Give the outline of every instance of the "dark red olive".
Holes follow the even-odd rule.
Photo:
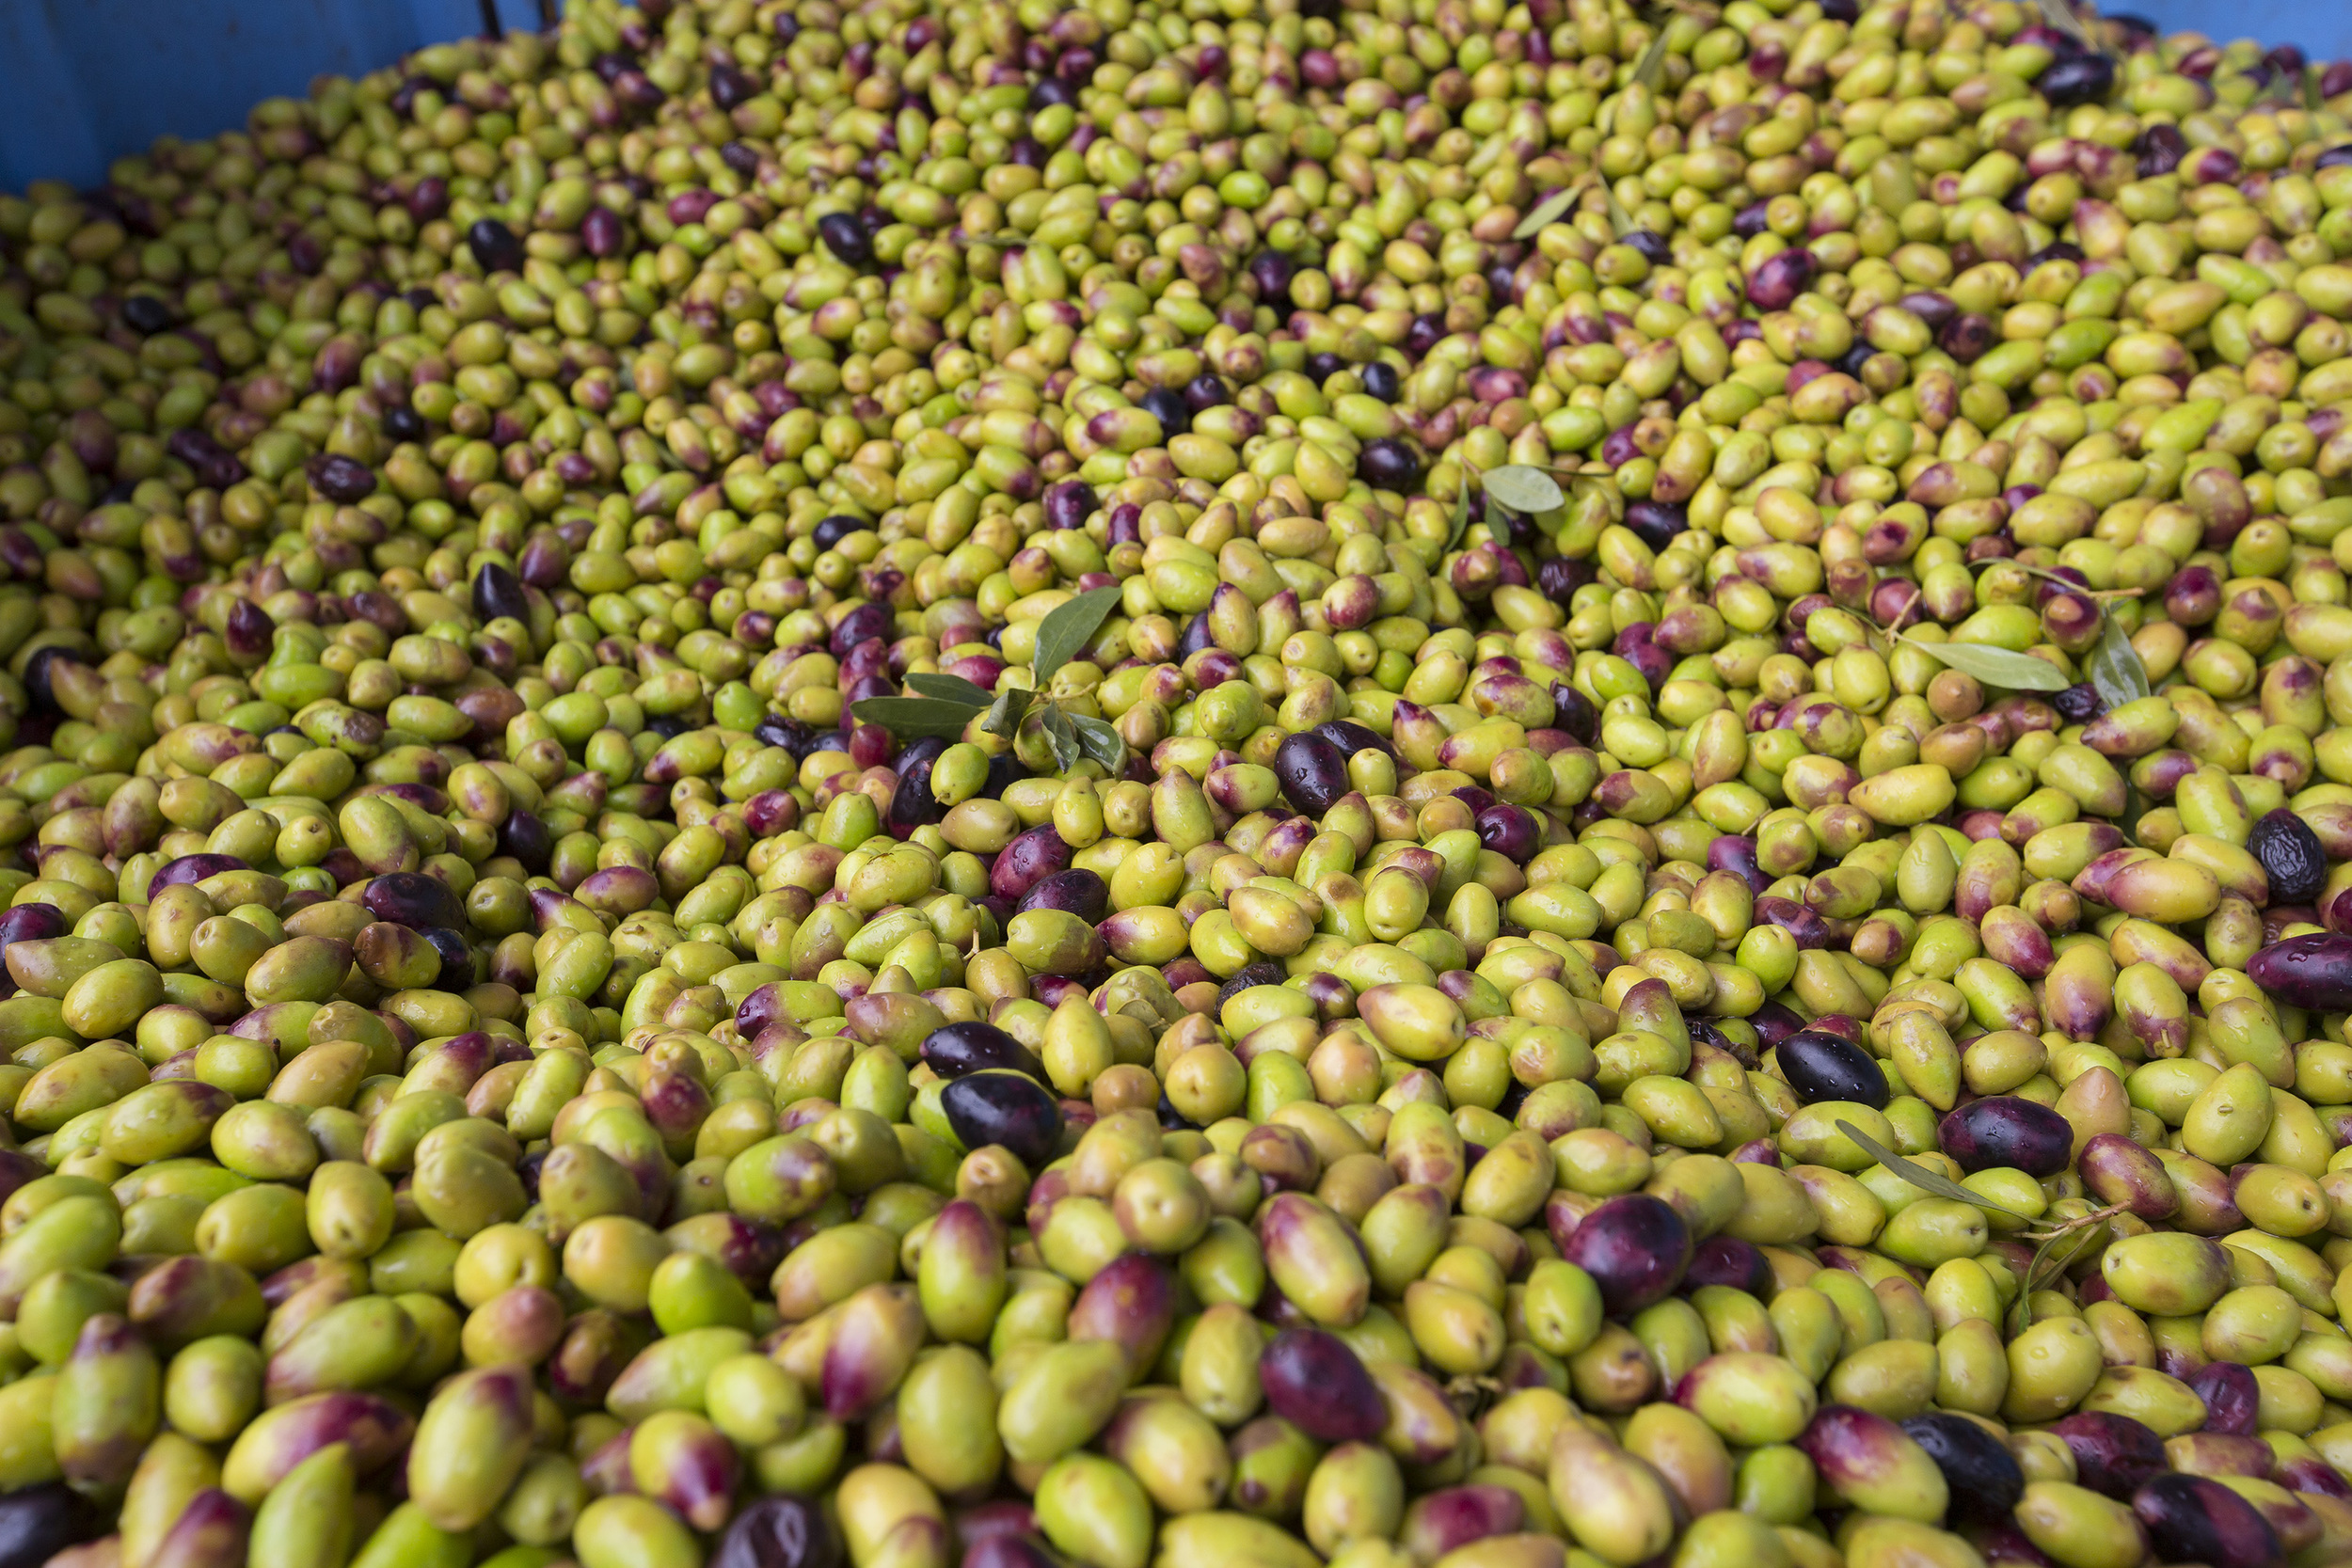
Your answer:
[[[2352,1484],[2331,1465],[2314,1453],[2301,1455],[2278,1462],[2272,1470],[2276,1480],[2293,1492],[2317,1495],[2343,1500],[2352,1500]]]
[[[1933,1413],[1903,1421],[1903,1430],[1930,1455],[1947,1479],[1952,1510],[1958,1514],[1988,1521],[2007,1517],[2021,1497],[2025,1482],[2020,1465],[2006,1445],[1978,1422],[1959,1415]]]
[[[1389,1424],[1386,1401],[1355,1351],[1335,1336],[1319,1329],[1297,1325],[1279,1333],[1262,1353],[1259,1373],[1268,1406],[1319,1442],[1375,1441]]]
[[[1629,1194],[1609,1199],[1585,1215],[1562,1245],[1562,1255],[1592,1275],[1598,1287],[1605,1308],[1613,1317],[1641,1309],[1671,1293],[1688,1267],[1693,1249],[1688,1227],[1678,1212],[1661,1199],[1645,1194]]]
[[[261,658],[269,653],[276,627],[269,614],[249,599],[239,598],[230,602],[221,639],[232,655],[247,658]]]
[[[1351,789],[1346,754],[1331,740],[1310,731],[1288,735],[1278,746],[1271,765],[1278,782],[1293,807],[1308,816],[1319,818]]]
[[[1470,1544],[1494,1537],[1518,1534],[1526,1525],[1526,1501],[1512,1486],[1492,1482],[1470,1482],[1426,1493],[1408,1505],[1398,1540],[1416,1561],[1432,1561]]]
[[[1720,1232],[1696,1243],[1679,1288],[1688,1291],[1710,1285],[1726,1286],[1763,1298],[1771,1293],[1773,1276],[1769,1259],[1756,1244]]]
[[[1819,913],[1795,899],[1776,895],[1757,898],[1753,907],[1754,916],[1758,920],[1786,930],[1800,949],[1820,949],[1829,946],[1831,935],[1826,920]]]
[[[1780,1074],[1803,1102],[1851,1101],[1883,1110],[1892,1098],[1885,1075],[1874,1057],[1845,1038],[1823,1030],[1805,1029],[1791,1036],[1774,1049]]]
[[[1082,481],[1069,480],[1048,488],[1044,499],[1044,514],[1048,526],[1057,530],[1081,529],[1099,504],[1093,488]]]
[[[13,942],[55,939],[68,934],[70,927],[61,911],[52,905],[37,903],[10,906],[0,912],[0,958],[4,958],[7,946]]]
[[[1785,310],[1809,285],[1817,265],[1814,256],[1803,247],[1781,251],[1764,261],[1746,276],[1748,301],[1761,310]]]
[[[1036,909],[1057,910],[1078,915],[1089,925],[1099,925],[1110,912],[1108,885],[1098,873],[1083,868],[1072,868],[1042,878],[1017,901],[1016,913]]]
[[[752,1040],[772,1023],[788,1016],[777,982],[769,982],[754,989],[738,1006],[735,1017],[738,1030],[743,1039]]]
[[[991,893],[1009,901],[1017,901],[1037,883],[1052,874],[1067,868],[1072,849],[1050,823],[1044,823],[1017,834],[997,856],[991,871]]]
[[[938,800],[931,788],[931,776],[938,752],[913,756],[912,761],[902,755],[898,767],[898,778],[885,819],[885,826],[894,836],[904,840],[918,828],[935,824],[943,819],[947,808]]]
[[[2255,1436],[2259,1430],[2257,1416],[2260,1395],[2258,1383],[2250,1368],[2235,1363],[2213,1361],[2187,1379],[2189,1387],[2204,1402],[2206,1412],[2202,1432],[2223,1435]]]
[[[836,658],[846,657],[859,644],[873,640],[886,640],[894,633],[891,611],[883,604],[868,601],[860,604],[847,613],[834,626],[829,641],[829,649]]]
[[[1316,725],[1310,732],[1330,742],[1350,758],[1363,750],[1376,751],[1394,762],[1397,755],[1390,742],[1364,725],[1352,720],[1331,720]]]
[[[365,464],[341,453],[327,453],[312,458],[306,466],[306,473],[312,486],[325,499],[342,505],[351,505],[373,494],[378,484],[374,471]]]
[[[248,869],[247,863],[240,858],[223,853],[200,852],[177,858],[158,870],[151,880],[148,891],[150,901],[166,887],[198,882],[224,871]]]
[[[485,217],[476,221],[468,231],[468,245],[474,259],[486,274],[521,271],[526,258],[522,242],[505,224],[496,219]]]
[[[1938,1128],[1939,1147],[1970,1173],[2000,1166],[2014,1167],[2037,1178],[2052,1176],[2067,1168],[2073,1147],[2073,1128],[2066,1118],[2055,1110],[2021,1097],[2004,1096],[1976,1101],[1946,1116]]]
[[[2286,1005],[2319,1012],[2352,1011],[2352,935],[2325,932],[2286,938],[2259,951],[2247,965],[2247,974],[2265,991]]]
[[[2134,145],[2137,161],[2136,173],[2142,179],[2151,179],[2172,173],[2188,150],[2185,138],[2176,126],[2166,123],[2150,126],[2139,135]]]
[[[2079,1412],[2057,1421],[2048,1430],[2064,1440],[2074,1456],[2079,1483],[2119,1499],[2129,1498],[2143,1483],[2169,1467],[2163,1442],[2152,1429],[2134,1418],[2107,1412]]]
[[[583,246],[592,257],[602,259],[621,254],[627,244],[626,227],[622,218],[607,207],[599,205],[591,208],[582,220],[579,233]]]
[[[2157,1560],[2167,1562],[2198,1562],[2209,1568],[2263,1568],[2284,1556],[2278,1534],[2265,1515],[2250,1502],[2217,1480],[2181,1473],[2164,1473],[2148,1480],[2131,1497],[2132,1510],[2147,1531]]]
[[[1006,1069],[1023,1073],[1041,1083],[1046,1076],[1042,1063],[1025,1045],[1001,1027],[979,1021],[960,1021],[944,1025],[928,1036],[921,1046],[921,1058],[939,1077],[953,1079],[982,1070]]]
[[[2327,884],[2328,860],[2316,833],[2295,811],[2281,806],[2262,816],[2249,830],[2247,847],[2263,867],[2268,882],[2269,902],[2274,905],[2307,905],[2314,902]]]
[[[437,927],[460,927],[466,923],[463,906],[449,885],[434,877],[415,872],[391,872],[373,878],[361,895],[362,905],[377,919],[420,930]]]
[[[1063,1125],[1060,1103],[1034,1078],[1018,1071],[989,1069],[956,1078],[942,1090],[939,1102],[953,1132],[968,1150],[997,1144],[1011,1152],[1030,1172],[1040,1171],[1056,1156]]]
[[[844,1560],[837,1537],[818,1504],[791,1494],[771,1494],[747,1505],[732,1519],[708,1562],[708,1568],[839,1568]]]

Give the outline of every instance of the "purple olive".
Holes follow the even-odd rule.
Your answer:
[[[1311,816],[1321,818],[1338,800],[1346,795],[1351,787],[1345,752],[1334,741],[1310,731],[1289,735],[1277,747],[1272,765],[1278,782],[1294,808]]]
[[[1661,1199],[1645,1194],[1630,1194],[1608,1199],[1585,1215],[1561,1249],[1564,1257],[1594,1277],[1609,1315],[1620,1316],[1655,1303],[1673,1291],[1692,1259],[1692,1243],[1687,1225],[1678,1212]]]
[[[1826,920],[1819,913],[1794,899],[1781,896],[1768,896],[1756,899],[1753,911],[1756,919],[1786,930],[1800,949],[1820,949],[1829,946],[1831,935]]]
[[[1110,914],[1108,885],[1098,873],[1081,868],[1073,868],[1046,876],[1032,886],[1017,902],[1016,912],[1038,909],[1056,910],[1078,915],[1089,925],[1098,925]]]
[[[2129,1498],[2142,1484],[2169,1467],[2162,1439],[2145,1424],[2122,1415],[2104,1412],[2079,1412],[2057,1421],[2048,1429],[2065,1442],[2074,1457],[2078,1483],[2120,1499]]]
[[[1388,1425],[1387,1402],[1354,1350],[1338,1338],[1320,1329],[1301,1326],[1285,1329],[1272,1339],[1262,1354],[1258,1370],[1269,1408],[1319,1442],[1375,1441]]]
[[[2327,931],[2287,938],[2258,951],[2247,965],[2247,974],[2265,991],[2283,1004],[2318,1012],[2352,1011],[2352,936]]]
[[[1008,1069],[1022,1073],[1041,1083],[1046,1078],[1042,1062],[1023,1043],[1004,1029],[981,1021],[963,1021],[946,1023],[924,1038],[919,1054],[940,1078],[954,1079],[975,1072],[991,1069]]]
[[[1654,550],[1663,550],[1675,537],[1689,531],[1687,509],[1681,503],[1642,499],[1628,503],[1624,525]]]
[[[1793,1034],[1774,1049],[1780,1074],[1803,1102],[1850,1101],[1883,1110],[1892,1098],[1885,1075],[1874,1057],[1843,1037],[1823,1030],[1808,1029]]]
[[[1947,1479],[1952,1510],[1959,1515],[1990,1521],[2007,1517],[2023,1494],[2024,1481],[2021,1466],[2006,1446],[1978,1422],[1958,1415],[1937,1413],[1916,1417],[1903,1422],[1903,1429],[1934,1461]]]
[[[2314,831],[2293,810],[2281,807],[2263,815],[2250,828],[2246,848],[2260,862],[2268,882],[2270,905],[2310,905],[2317,900],[2328,877],[2327,855]]]
[[[1748,1022],[1756,1029],[1760,1043],[1768,1048],[1776,1048],[1782,1042],[1806,1028],[1805,1022],[1785,1005],[1768,1000],[1758,1010],[1749,1016]]]
[[[1406,440],[1392,436],[1378,436],[1365,443],[1357,462],[1358,475],[1374,489],[1407,493],[1419,488],[1424,469],[1424,460]]]
[[[2235,1363],[2214,1361],[2186,1380],[2190,1388],[2205,1402],[2206,1416],[2201,1432],[2220,1435],[2255,1437],[2259,1430],[2257,1417],[2260,1396],[2259,1385],[2250,1368]]]
[[[525,261],[524,247],[519,238],[501,221],[485,217],[476,221],[468,231],[467,243],[473,257],[486,274],[521,271]]]
[[[1721,1232],[1696,1243],[1679,1287],[1686,1291],[1715,1284],[1740,1290],[1762,1299],[1771,1294],[1773,1276],[1769,1259],[1756,1244]]]
[[[1082,481],[1069,480],[1054,485],[1045,493],[1044,513],[1048,526],[1057,530],[1081,529],[1099,504],[1093,488]]]
[[[1029,1172],[1041,1171],[1056,1156],[1063,1125],[1060,1103],[1036,1079],[1017,1070],[986,1069],[954,1079],[942,1090],[939,1102],[952,1131],[967,1150],[998,1144],[1014,1155]]]
[[[723,61],[712,66],[709,74],[709,87],[714,104],[723,111],[728,111],[757,95],[759,88],[754,79],[739,67]]]
[[[421,930],[440,927],[461,927],[466,924],[463,906],[448,884],[433,877],[418,872],[391,872],[373,878],[360,896],[363,906],[377,919]]]
[[[1499,802],[1478,812],[1475,822],[1482,847],[1502,855],[1515,864],[1525,865],[1541,847],[1542,831],[1533,814],[1521,807],[1505,802]]]
[[[1377,751],[1391,761],[1396,761],[1396,752],[1390,742],[1364,725],[1352,720],[1331,720],[1316,725],[1309,732],[1332,743],[1344,755],[1351,758],[1362,750]]]
[[[1042,879],[1068,867],[1072,849],[1050,823],[1042,823],[1015,836],[998,855],[991,870],[991,893],[1009,902],[1018,900]]]
[[[898,762],[898,779],[883,824],[894,837],[907,839],[918,828],[936,824],[944,818],[947,808],[938,800],[931,788],[931,775],[938,752],[936,749],[927,754],[902,755]],[[912,753],[915,747],[911,743],[906,752]]]
[[[2080,54],[2055,59],[2038,77],[2034,84],[2053,107],[2066,107],[2105,98],[2115,84],[2115,64],[2103,55]]]
[[[1772,881],[1762,870],[1757,860],[1756,839],[1749,835],[1727,834],[1711,839],[1708,850],[1708,865],[1710,870],[1729,872],[1739,877],[1749,885],[1752,894],[1760,895]]]
[[[221,639],[232,655],[251,658],[258,658],[268,655],[276,627],[269,614],[259,606],[246,599],[232,600],[226,618]]]
[[[485,621],[503,617],[529,624],[530,604],[519,578],[506,566],[493,561],[485,562],[476,573],[470,589],[475,614]]]
[[[2073,1126],[2057,1111],[2022,1097],[2005,1096],[1978,1100],[1946,1116],[1938,1127],[1939,1147],[1968,1173],[2002,1166],[2016,1168],[2037,1178],[2050,1177],[2068,1167],[2073,1147]]]
[[[1025,1533],[990,1534],[975,1541],[966,1548],[960,1561],[960,1568],[1063,1568],[1061,1561],[1033,1536]],[[721,1568],[715,1561],[710,1568]]]
[[[1470,1482],[1426,1493],[1408,1505],[1397,1540],[1414,1561],[1433,1561],[1474,1542],[1518,1533],[1526,1524],[1526,1501],[1512,1486],[1492,1482]]]
[[[310,484],[327,500],[342,505],[352,505],[373,493],[377,485],[376,474],[370,467],[349,456],[338,453],[330,453],[312,458],[306,467]]]
[[[845,1559],[836,1535],[818,1504],[787,1493],[762,1497],[736,1514],[708,1561],[708,1568],[839,1568]]]
[[[621,217],[607,207],[599,205],[591,208],[581,222],[580,234],[583,246],[591,256],[600,259],[619,255],[627,245],[626,227]]]
[[[164,888],[175,885],[195,883],[225,871],[248,869],[247,863],[240,858],[223,853],[200,852],[177,858],[158,870],[151,880],[148,891],[151,902]]]
[[[829,649],[836,658],[846,658],[858,644],[874,640],[886,640],[892,635],[893,622],[890,610],[883,604],[869,601],[859,604],[834,625],[830,637]]]
[[[551,854],[553,838],[542,819],[534,814],[517,807],[510,812],[498,832],[498,847],[501,853],[512,856],[521,863],[526,871],[534,875],[544,872]]]
[[[872,240],[854,215],[845,213],[834,213],[818,219],[818,237],[839,261],[852,267],[862,269],[873,261]]]
[[[16,1491],[0,1497],[0,1568],[37,1568],[66,1550],[104,1533],[104,1520],[97,1508],[72,1488],[60,1482],[48,1482]]]
[[[2263,1568],[2282,1559],[2283,1549],[2276,1530],[2255,1505],[2217,1480],[2179,1473],[2165,1473],[2152,1478],[2131,1496],[2132,1510],[2147,1531],[2157,1560],[2167,1562],[2198,1562],[2209,1568]]]
[[[2140,134],[2133,147],[2137,159],[2137,175],[2142,179],[2150,179],[2172,173],[2189,150],[2185,138],[2174,125],[2157,124],[2149,127]]]
[[[1794,248],[1781,251],[1760,262],[1747,277],[1748,301],[1761,310],[1785,310],[1809,285],[1818,263],[1809,250]]]
[[[51,905],[37,903],[11,906],[0,912],[0,958],[4,958],[7,946],[13,942],[49,940],[67,935],[71,927],[61,911]]]

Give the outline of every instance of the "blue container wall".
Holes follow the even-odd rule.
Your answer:
[[[318,73],[356,75],[389,63],[411,49],[480,30],[479,0],[0,0],[0,189],[20,190],[33,179],[60,179],[84,186],[101,182],[109,160],[142,150],[162,134],[196,138],[242,125],[250,104],[271,96],[304,94]],[[503,0],[501,18],[510,26],[536,26],[536,0]]]
[[[270,96],[302,94],[320,73],[358,74],[392,61],[407,50],[479,29],[479,0],[0,0],[0,189],[18,190],[35,179],[58,179],[85,186],[100,182],[109,160],[142,150],[162,134],[199,137],[241,125],[249,105]],[[2280,0],[2109,0],[2114,8],[2135,9],[2168,30],[2193,28],[2218,36],[2300,44],[2314,60],[2352,55],[2352,7]],[[510,26],[536,25],[536,0],[501,0],[502,20]]]

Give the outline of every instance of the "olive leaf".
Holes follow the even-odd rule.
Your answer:
[[[1048,613],[1040,626],[1031,662],[1034,684],[1041,690],[1056,671],[1070,660],[1091,638],[1121,596],[1122,590],[1118,585],[1107,585],[1077,595]]]
[[[1631,81],[1648,89],[1654,89],[1662,75],[1668,44],[1668,28],[1661,24],[1633,70]],[[2044,0],[2046,5],[2056,0]]]
[[[1454,519],[1446,548],[1450,552],[1458,548],[1470,522],[1470,479],[1465,473],[1458,487]]]
[[[987,733],[1009,736],[1016,732],[1035,695],[1028,688],[1009,687],[1000,693],[981,722],[981,729]]]
[[[2059,691],[2071,685],[2064,673],[2054,665],[2032,655],[1982,644],[1930,641],[1905,635],[1899,641],[1925,651],[1943,663],[1985,684],[2013,690]]]
[[[1531,466],[1510,465],[1489,470],[1483,476],[1482,484],[1487,497],[1515,512],[1529,515],[1554,510],[1565,504],[1565,499],[1557,483],[1546,472]]]
[[[1899,1155],[1856,1129],[1851,1122],[1840,1120],[1834,1125],[1872,1159],[1912,1185],[1938,1196],[1997,1212],[2029,1225],[2032,1219]]]
[[[2087,673],[2103,703],[2110,709],[2152,695],[2152,686],[2139,655],[2115,617],[2104,614],[2100,637],[2087,662]]]
[[[2065,35],[2087,53],[2098,54],[2104,53],[2097,41],[2087,31],[2067,0],[2039,0],[2039,9],[2044,22],[2053,28]]]
[[[1513,239],[1527,239],[1566,214],[1581,195],[1589,182],[1581,180],[1548,198],[1523,217],[1513,232]]]
[[[2033,1293],[2072,1265],[2090,1239],[2096,1225],[2118,1211],[2111,1209],[2086,1215],[2047,1234],[2042,1241],[2028,1265],[2011,1310],[2010,1333],[2014,1335],[2031,1325],[2031,1298]]]
[[[1042,726],[1058,772],[1068,773],[1081,758],[1082,753],[1078,736],[1070,716],[1058,705],[1049,704],[1043,710]]]
[[[929,697],[873,697],[853,704],[852,712],[861,721],[881,725],[898,737],[935,736],[951,740],[961,739],[969,721],[981,708],[956,702]]]
[[[1603,188],[1606,196],[1607,211],[1613,233],[1620,240],[1624,240],[1640,227],[1631,215],[1624,207],[1613,188],[1604,184]]]
[[[907,675],[904,685],[912,691],[922,696],[964,705],[976,710],[987,708],[993,701],[992,694],[963,677],[941,673],[918,673]]]
[[[1116,777],[1125,769],[1127,746],[1117,730],[1104,720],[1085,715],[1072,715],[1071,720],[1080,747],[1086,755],[1100,764],[1109,775]]]

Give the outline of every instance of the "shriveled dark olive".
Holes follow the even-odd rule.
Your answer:
[[[940,1093],[940,1104],[956,1136],[969,1150],[993,1144],[1007,1148],[1031,1172],[1041,1171],[1057,1153],[1062,1127],[1060,1104],[1036,1079],[1023,1072],[992,1069],[954,1079]]]
[[[1883,1110],[1892,1098],[1888,1083],[1876,1059],[1851,1042],[1826,1031],[1806,1029],[1789,1037],[1774,1048],[1774,1059],[1783,1077],[1800,1100],[1809,1104],[1818,1101],[1851,1101]]]
[[[2257,818],[2249,832],[2246,847],[2260,862],[2268,882],[2269,900],[2273,906],[2314,904],[2326,885],[2328,866],[2325,850],[2313,830],[2295,811],[2281,806]]]
[[[920,1049],[923,1061],[941,1078],[955,1078],[988,1069],[1010,1069],[1042,1083],[1046,1072],[1041,1060],[1016,1037],[997,1026],[977,1020],[946,1023],[926,1037]]]

